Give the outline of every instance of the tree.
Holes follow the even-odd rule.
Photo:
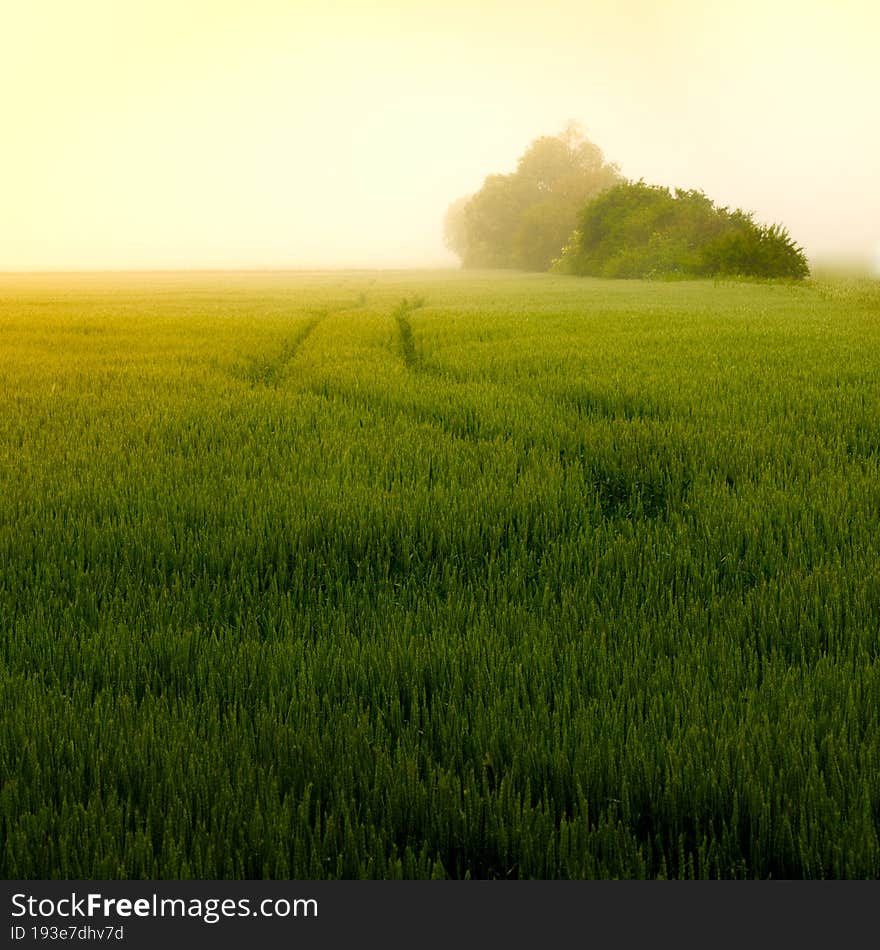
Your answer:
[[[579,212],[587,201],[622,180],[617,166],[606,162],[600,149],[586,138],[578,125],[571,123],[557,136],[544,136],[534,140],[520,158],[513,174],[490,174],[477,194],[459,199],[450,206],[444,222],[444,234],[447,246],[457,254],[465,267],[522,268],[532,270],[547,270],[560,253],[575,224]]]
[[[472,195],[466,195],[453,202],[448,208],[444,218],[443,229],[444,243],[448,249],[462,258],[466,255],[467,245],[467,228],[464,210]]]

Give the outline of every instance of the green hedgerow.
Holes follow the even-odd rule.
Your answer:
[[[805,255],[782,225],[758,225],[749,213],[717,207],[702,191],[677,189],[674,193],[666,188],[641,182],[620,184],[599,195],[584,208],[578,226],[554,267],[557,272],[591,276],[632,278],[670,276],[694,277],[721,276],[802,279],[810,274]]]

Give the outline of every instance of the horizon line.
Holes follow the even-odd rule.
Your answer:
[[[5,276],[21,275],[64,274],[185,273],[327,273],[343,271],[356,272],[434,270],[462,270],[461,265],[445,264],[426,264],[422,265],[348,265],[326,266],[212,266],[187,267],[183,266],[78,267],[41,267],[8,269],[0,268],[0,275]]]

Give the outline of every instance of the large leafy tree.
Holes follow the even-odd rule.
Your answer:
[[[444,224],[445,243],[461,258],[464,267],[487,267],[547,270],[560,253],[576,224],[578,215],[586,202],[622,180],[617,166],[606,162],[600,149],[586,138],[578,126],[572,123],[559,136],[544,136],[534,140],[519,160],[514,173],[490,175],[476,194],[458,200],[449,207]]]

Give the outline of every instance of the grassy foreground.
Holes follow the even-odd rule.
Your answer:
[[[659,283],[438,273],[0,277],[0,744],[2,867],[5,878],[880,877],[880,303],[877,283],[765,284]]]

